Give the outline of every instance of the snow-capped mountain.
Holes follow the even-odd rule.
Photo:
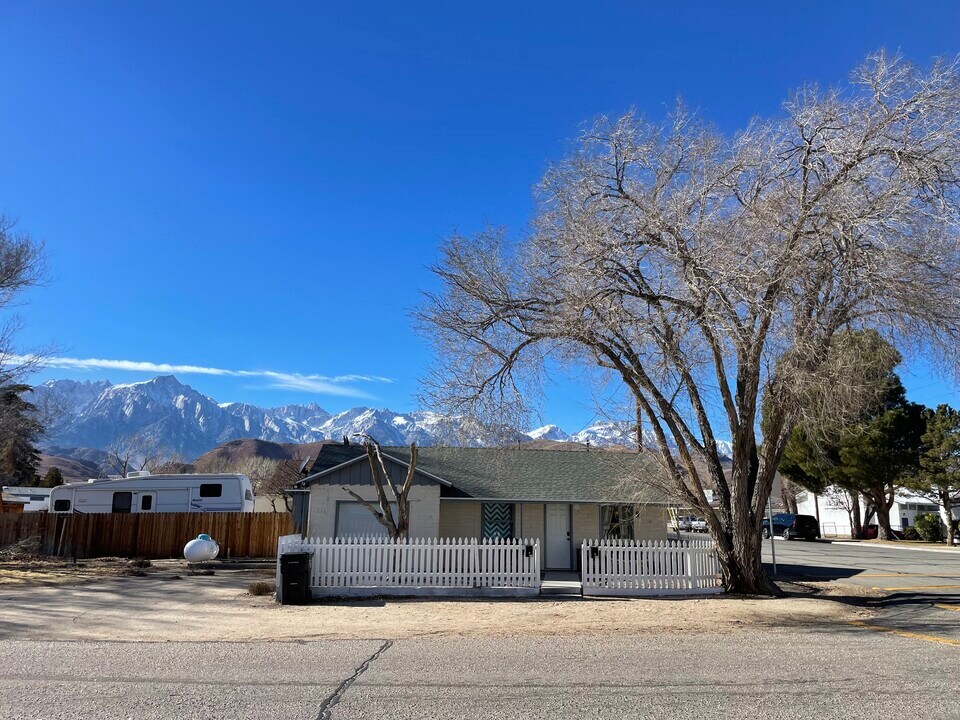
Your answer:
[[[451,418],[435,413],[420,411],[401,414],[387,409],[355,408],[333,415],[314,403],[265,408],[246,403],[219,403],[170,376],[160,376],[148,381],[125,384],[52,380],[37,386],[31,399],[38,406],[53,407],[44,442],[48,446],[107,449],[134,438],[146,451],[178,454],[190,460],[226,441],[243,438],[254,438],[283,443],[305,443],[366,433],[385,445],[417,443],[421,445],[437,444],[482,446],[529,440],[527,435],[512,429],[491,428],[465,418]]]
[[[559,442],[570,442],[572,437],[557,426],[552,424],[548,424],[530,431],[526,434],[535,440],[545,440]]]
[[[717,449],[720,455],[730,458],[733,456],[733,447],[731,442],[721,440],[716,442]]]
[[[246,435],[245,422],[251,419],[236,416],[226,411],[210,398],[181,383],[174,376],[159,376],[149,381],[125,384],[96,383],[83,392],[71,385],[63,386],[64,381],[49,381],[34,389],[34,402],[41,406],[50,404],[59,406],[60,412],[54,421],[48,424],[45,442],[52,445],[106,449],[136,436],[140,445],[192,457],[224,441]],[[251,431],[264,432],[263,428],[254,423]]]
[[[627,422],[596,421],[571,437],[572,441],[580,443],[589,443],[593,446],[606,447],[617,445],[617,446],[636,447],[636,424]]]
[[[188,461],[225,442],[246,437],[282,443],[309,443],[328,439],[337,440],[360,433],[371,435],[384,445],[445,445],[490,446],[534,440],[585,443],[593,447],[635,447],[636,435],[634,423],[598,421],[571,436],[555,425],[547,425],[525,433],[509,427],[492,427],[468,418],[447,416],[427,411],[400,413],[384,408],[357,407],[332,415],[314,403],[267,408],[245,403],[219,403],[170,376],[159,376],[148,381],[116,385],[105,381],[50,380],[35,388],[31,400],[43,409],[47,422],[46,446],[106,450],[134,440],[144,453],[178,454]],[[718,443],[722,454],[730,455],[729,443]],[[653,446],[653,438],[644,434],[644,445]]]

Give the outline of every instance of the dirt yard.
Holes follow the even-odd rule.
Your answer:
[[[809,596],[778,599],[709,597],[697,599],[612,599],[544,598],[525,600],[361,600],[319,603],[301,607],[276,605],[271,596],[255,597],[245,591],[254,580],[272,580],[270,571],[216,570],[214,575],[185,574],[185,565],[173,563],[144,569],[145,577],[114,572],[110,562],[76,569],[72,584],[61,577],[70,571],[63,568],[27,570],[17,580],[0,576],[0,638],[79,640],[199,641],[204,640],[240,641],[335,638],[373,638],[396,639],[433,636],[592,635],[670,635],[678,633],[730,633],[746,626],[787,627],[846,622],[871,616],[871,610],[828,597],[845,594],[849,586],[832,586],[826,597],[811,595],[825,590],[813,584],[787,586],[787,591]]]
[[[58,558],[34,558],[12,559],[0,557],[0,586],[13,585],[78,584],[97,581],[110,577],[137,576],[141,577],[151,574],[154,570],[151,561],[107,557],[74,562]]]

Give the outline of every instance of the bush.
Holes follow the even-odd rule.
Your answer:
[[[917,532],[922,539],[929,542],[940,542],[943,538],[943,531],[939,516],[933,513],[923,513],[917,515],[915,519],[915,527]]]
[[[252,595],[259,596],[270,595],[274,593],[275,587],[273,583],[262,581],[254,581],[248,587],[248,593]]]
[[[921,537],[915,526],[908,526],[903,532],[903,539],[911,541],[917,541],[921,539]]]

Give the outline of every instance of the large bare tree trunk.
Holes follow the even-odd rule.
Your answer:
[[[735,534],[731,537],[726,535],[714,536],[720,566],[723,586],[729,593],[743,594],[779,595],[783,593],[764,572],[761,559],[762,538],[759,531]]]
[[[863,528],[861,516],[860,493],[851,489],[849,493],[851,500],[850,514],[851,524],[851,537],[854,539],[862,539],[863,535]]]
[[[882,497],[874,505],[877,517],[878,531],[878,539],[885,540],[892,540],[896,539],[891,526],[890,513],[890,509],[891,505],[888,505],[886,497]]]
[[[798,513],[797,490],[797,486],[791,481],[784,477],[781,477],[781,498],[787,511],[794,514]],[[817,519],[819,525],[819,513]]]

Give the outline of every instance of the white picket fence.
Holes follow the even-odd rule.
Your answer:
[[[715,548],[712,540],[666,540],[660,541],[626,540],[584,540],[581,548],[582,558],[582,595],[649,596],[705,594],[722,592],[721,579]]]
[[[286,552],[312,551],[311,589],[314,596],[397,595],[537,595],[540,590],[540,547],[537,539],[502,539],[432,538],[396,540],[369,537],[327,538],[303,538],[293,535],[281,537],[278,542],[278,580],[280,556]]]

